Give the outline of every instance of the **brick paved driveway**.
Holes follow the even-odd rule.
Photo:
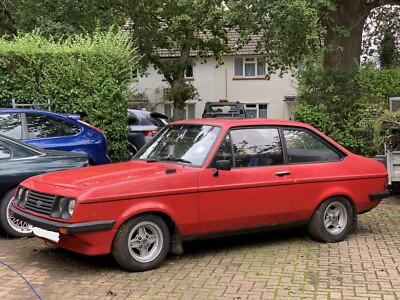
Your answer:
[[[0,236],[0,260],[16,269],[28,280],[43,299],[132,299],[136,298],[153,299],[400,299],[400,198],[393,197],[386,200],[374,210],[359,217],[358,228],[344,241],[340,243],[323,244],[311,240],[304,230],[299,230],[255,235],[185,244],[185,255],[178,257],[171,254],[159,269],[143,273],[129,273],[119,268],[110,256],[94,257],[86,257],[55,248],[36,238],[10,240]],[[0,299],[33,299],[38,298],[21,277],[4,265],[0,263]]]

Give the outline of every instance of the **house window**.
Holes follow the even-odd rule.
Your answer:
[[[263,58],[257,57],[259,58],[253,57],[247,57],[245,58],[235,58],[234,65],[234,76],[237,77],[262,77],[266,75],[266,68],[265,59]]]
[[[188,66],[185,72],[185,78],[188,79],[192,79],[194,78],[193,67],[194,66]]]
[[[184,116],[185,119],[194,119],[195,117],[195,104],[191,103],[186,103],[185,107]],[[168,117],[168,119],[171,119],[173,115],[173,104],[165,104],[164,107],[164,112]]]
[[[245,106],[246,114],[248,118],[267,118],[267,116],[268,104],[246,104]]]
[[[169,101],[171,90],[170,88],[164,88],[163,91],[163,99],[165,102]]]

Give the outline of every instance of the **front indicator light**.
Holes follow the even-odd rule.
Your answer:
[[[68,234],[67,229],[67,228],[62,227],[60,228],[59,229],[59,233],[64,234]]]

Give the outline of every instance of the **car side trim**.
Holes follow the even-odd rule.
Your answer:
[[[106,230],[112,229],[115,223],[115,220],[110,220],[91,222],[86,222],[70,224],[68,223],[54,221],[31,215],[27,213],[21,211],[11,205],[10,209],[14,214],[15,217],[19,219],[27,222],[34,226],[51,231],[60,232],[60,228],[64,229],[68,234],[77,233],[97,231]]]
[[[217,238],[222,237],[226,237],[239,235],[259,233],[260,232],[265,232],[279,230],[284,230],[289,229],[295,227],[299,227],[307,225],[309,222],[309,220],[299,220],[301,221],[288,222],[275,224],[271,224],[262,226],[246,228],[242,228],[224,231],[213,232],[196,234],[197,235],[190,235],[182,236],[182,241],[186,241],[199,240]]]
[[[390,195],[389,191],[383,191],[381,192],[373,193],[369,195],[370,200],[372,201],[381,200],[390,196]]]

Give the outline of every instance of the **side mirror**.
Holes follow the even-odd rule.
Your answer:
[[[214,171],[213,176],[216,177],[219,175],[219,170],[227,171],[231,170],[232,166],[230,161],[228,160],[219,160],[215,162],[215,166],[216,170]]]

